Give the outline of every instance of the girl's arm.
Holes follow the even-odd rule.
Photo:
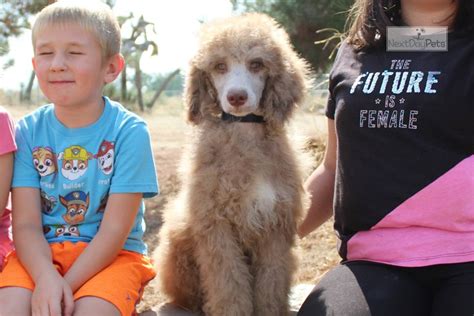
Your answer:
[[[334,120],[328,118],[327,122],[328,128],[328,136],[325,154],[323,161],[307,180],[305,186],[311,197],[311,203],[306,217],[298,228],[298,235],[302,238],[321,225],[333,215],[333,201],[336,163],[337,141]]]
[[[8,201],[13,171],[13,163],[14,159],[13,152],[11,152],[1,155],[0,156],[0,217],[2,216]]]
[[[111,264],[121,250],[132,228],[142,200],[142,193],[122,193],[120,194],[111,194],[108,199],[106,208],[103,219],[97,234],[82,253],[77,259],[64,277],[74,292],[95,274]]]

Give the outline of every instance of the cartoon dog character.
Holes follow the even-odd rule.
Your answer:
[[[34,147],[32,153],[33,159],[33,163],[36,170],[37,170],[41,177],[56,173],[58,168],[57,167],[57,162],[56,155],[50,147]]]
[[[55,235],[56,237],[71,236],[75,237],[79,237],[80,235],[79,229],[77,225],[61,225],[57,227],[56,226]]]
[[[76,225],[84,221],[89,205],[89,193],[85,193],[81,191],[74,191],[69,193],[64,197],[60,195],[59,197],[62,205],[67,208],[66,214],[62,216],[66,223],[70,225]]]
[[[51,227],[46,225],[43,226],[43,231],[44,235],[46,235],[51,231]]]
[[[87,171],[88,165],[88,161],[92,159],[93,155],[84,148],[78,145],[74,145],[67,148],[59,154],[58,159],[62,160],[61,172],[64,177],[70,180],[75,180],[82,176]]]
[[[114,144],[115,143],[104,140],[101,144],[98,153],[93,157],[97,159],[97,160],[99,168],[103,171],[103,173],[107,175],[111,174],[113,170],[114,158]]]
[[[48,196],[43,190],[40,190],[41,204],[41,208],[42,212],[46,214],[50,214],[53,210],[57,203],[57,202],[56,198],[52,196]]]

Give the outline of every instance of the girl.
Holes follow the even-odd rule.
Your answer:
[[[0,107],[0,189],[0,271],[2,270],[4,258],[13,248],[10,229],[11,225],[11,220],[9,204],[9,195],[13,169],[13,153],[16,149],[16,145],[14,135],[14,126],[13,121],[8,112],[2,107]]]
[[[324,163],[308,178],[307,187],[312,194],[312,203],[307,216],[299,228],[299,234],[302,238],[330,217],[334,206],[335,226],[340,242],[339,252],[343,260],[341,264],[325,275],[303,304],[298,315],[474,315],[474,309],[474,168],[473,115],[474,85],[474,1],[467,0],[357,0],[353,9],[355,16],[347,38],[340,48],[330,76],[329,97],[326,114],[328,118],[328,142]],[[391,52],[386,50],[387,37],[386,27],[396,25],[418,27],[420,32],[416,40],[425,41],[421,35],[423,27],[445,27],[448,33],[447,52],[416,51],[408,52]]]

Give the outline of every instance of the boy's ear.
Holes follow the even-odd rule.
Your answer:
[[[105,65],[106,69],[104,80],[106,84],[111,82],[114,81],[123,69],[125,65],[124,57],[119,53],[114,55],[107,60]]]

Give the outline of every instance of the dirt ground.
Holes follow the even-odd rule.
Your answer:
[[[158,235],[162,219],[161,213],[165,206],[178,192],[180,185],[176,170],[180,161],[181,153],[188,138],[189,126],[185,123],[183,110],[179,100],[168,102],[166,106],[157,105],[153,111],[142,115],[148,123],[152,137],[153,146],[161,193],[159,196],[146,201],[146,218],[147,228],[145,239],[151,255],[158,244]],[[336,239],[332,228],[333,222],[329,221],[325,224],[302,240],[298,240],[296,245],[300,260],[294,283],[315,283],[325,272],[340,261],[336,251]],[[325,128],[324,118],[316,113],[300,110],[289,127],[290,134],[300,142],[303,141],[311,152],[316,162],[321,159],[324,148]],[[143,299],[138,308],[139,311],[146,311],[164,302],[165,298],[158,290],[156,280],[151,282],[145,290]],[[35,107],[15,106],[9,106],[3,105],[17,120],[26,113],[33,111]]]

